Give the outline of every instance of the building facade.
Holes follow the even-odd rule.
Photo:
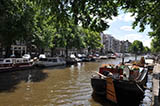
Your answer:
[[[106,53],[104,54],[109,53],[113,53],[111,52],[115,53],[116,52],[118,53],[127,52],[125,53],[129,52],[129,47],[131,44],[128,40],[124,41],[121,41],[113,37],[112,35],[108,34],[100,33],[101,37],[101,43],[103,46],[103,53]]]

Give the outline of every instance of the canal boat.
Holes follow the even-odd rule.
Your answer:
[[[40,58],[35,64],[35,66],[42,67],[51,67],[56,66],[65,65],[66,63],[66,62],[63,58],[59,57],[48,57],[44,58]]]
[[[129,98],[134,101],[135,100],[139,100],[143,98],[144,92],[145,87],[144,87],[147,81],[147,76],[148,70],[145,69],[145,68],[133,65],[132,66],[120,65],[118,65],[104,64],[99,68],[99,72],[95,72],[97,73],[91,77],[91,83],[94,93],[98,95],[102,95],[106,97],[109,100],[115,103],[125,100]]]
[[[104,55],[100,56],[99,55],[99,59],[108,59],[108,57]]]
[[[74,58],[67,58],[66,60],[66,64],[69,65],[77,64],[77,60]]]
[[[109,56],[108,54],[108,59],[116,59],[117,58],[115,54],[110,54]]]
[[[145,60],[145,64],[149,71],[152,71],[154,67],[155,63],[154,64],[154,59],[152,59],[146,58]]]
[[[32,63],[29,59],[21,58],[6,58],[4,59],[0,59],[0,72],[8,71],[19,70],[24,69],[28,69],[33,67],[33,61]]]
[[[66,58],[66,64],[68,65],[72,65],[77,63],[78,61],[77,62],[78,57],[77,59],[76,56],[72,54],[71,56]]]

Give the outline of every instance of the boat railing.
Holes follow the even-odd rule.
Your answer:
[[[138,78],[137,76],[136,82],[141,82],[145,77],[148,72],[147,69],[144,69],[140,74]]]

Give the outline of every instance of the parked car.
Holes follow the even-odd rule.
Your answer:
[[[45,54],[41,54],[40,53],[39,58],[46,58],[46,55]]]

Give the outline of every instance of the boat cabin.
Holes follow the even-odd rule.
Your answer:
[[[1,59],[0,64],[0,72],[12,70],[27,69],[32,67],[33,66],[32,61],[31,63],[29,59],[21,58],[4,58],[6,59]]]
[[[50,62],[63,62],[64,60],[65,59],[54,57],[56,58],[40,58],[39,61]]]
[[[66,62],[63,58],[57,57],[48,57],[46,58],[40,58],[38,62],[36,62],[36,66],[42,66],[47,67],[52,66],[65,65],[66,63]]]
[[[1,59],[0,62],[0,67],[11,67],[13,63],[13,60],[11,58],[7,58],[5,59]]]

